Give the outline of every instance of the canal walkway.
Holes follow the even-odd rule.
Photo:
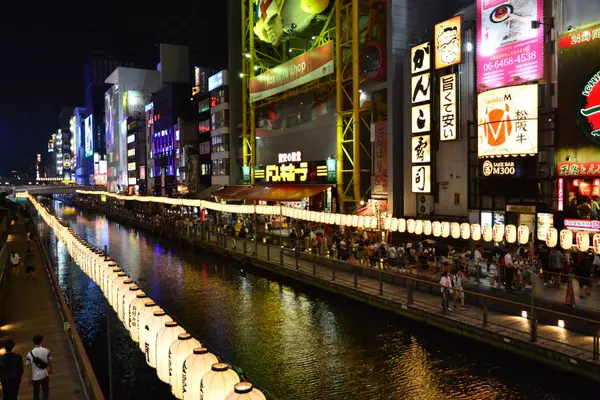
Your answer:
[[[7,262],[2,265],[2,294],[0,344],[10,337],[16,344],[14,351],[22,355],[24,360],[27,352],[33,348],[32,339],[35,334],[41,334],[44,338],[43,345],[52,351],[53,374],[50,379],[50,390],[51,398],[68,400],[88,398],[82,382],[81,376],[67,332],[69,325],[65,323],[47,271],[42,259],[42,254],[39,247],[35,246],[33,254],[37,280],[25,278],[25,270],[22,266],[18,276],[11,276],[9,256],[12,251],[16,250],[23,261],[27,246],[25,225],[21,223],[12,228],[2,252],[1,260]],[[33,392],[24,375],[20,388],[19,398],[33,398]]]

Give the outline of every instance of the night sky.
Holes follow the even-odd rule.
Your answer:
[[[0,19],[0,54],[2,58],[0,73],[2,80],[0,92],[0,176],[6,176],[12,169],[25,170],[35,162],[35,153],[46,155],[48,136],[58,129],[58,116],[64,105],[84,106],[84,64],[91,51],[100,50],[122,60],[131,61],[140,67],[155,68],[159,57],[157,44],[161,42],[191,45],[193,59],[203,66],[226,67],[227,55],[227,32],[226,1],[206,1],[142,2],[123,0],[87,1],[55,0],[42,7],[32,7],[30,2],[19,1],[4,5]]]

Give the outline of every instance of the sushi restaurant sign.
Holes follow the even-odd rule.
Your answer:
[[[600,145],[600,69],[586,81],[586,82],[579,96],[577,111],[577,119],[579,127],[588,138],[597,145]]]

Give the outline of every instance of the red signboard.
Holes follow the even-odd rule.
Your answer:
[[[600,176],[600,162],[566,162],[558,164],[558,175],[562,176],[594,177]]]
[[[388,150],[387,145],[387,121],[374,122],[374,176],[375,182],[373,190],[373,194],[379,194],[377,195],[387,194],[388,188],[388,167],[387,154]]]
[[[583,44],[597,40],[600,40],[600,25],[596,25],[587,29],[579,29],[573,32],[560,37],[558,42],[559,48],[566,48]]]
[[[309,82],[330,74],[334,73],[333,48],[333,42],[331,41],[323,45],[290,60],[251,79],[250,84],[250,101],[255,102]]]

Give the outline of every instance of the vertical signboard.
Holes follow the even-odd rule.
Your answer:
[[[379,121],[374,123],[374,181],[373,194],[382,195],[387,194],[388,188],[388,170],[387,151],[388,153],[387,144],[387,121]]]
[[[93,155],[93,115],[89,115],[84,121],[84,140],[85,156],[88,157]]]
[[[431,97],[431,46],[430,42],[425,42],[411,48],[411,75],[410,80],[412,109],[411,110],[411,162],[413,165],[411,170],[412,190],[415,193],[431,193],[431,187]]]
[[[537,30],[532,28],[532,21],[544,22],[543,7],[543,0],[523,0],[517,1],[495,0],[477,0],[477,82],[478,92],[491,89],[538,80],[543,77],[543,56],[544,26],[540,25]]]
[[[435,51],[435,70],[440,69],[461,63],[462,59],[462,16],[458,15],[450,19],[435,25],[434,29]]]
[[[440,78],[440,114],[439,118],[440,130],[440,141],[448,141],[458,139],[457,110],[457,82],[456,73],[445,75]]]

